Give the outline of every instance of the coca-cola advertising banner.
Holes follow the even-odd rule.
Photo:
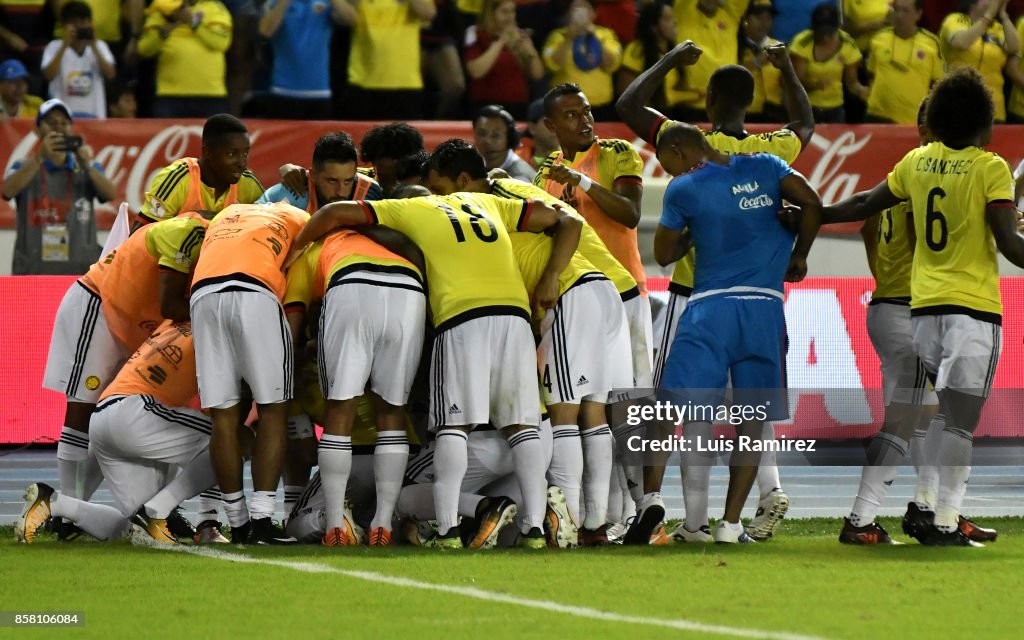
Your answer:
[[[127,201],[134,212],[142,206],[148,185],[160,168],[183,156],[199,156],[203,121],[143,120],[80,121],[75,122],[75,132],[83,136],[118,189],[118,202],[104,204],[97,212],[101,227],[108,228],[121,200]],[[828,203],[874,186],[904,154],[919,142],[916,128],[908,126],[878,125],[819,125],[812,141],[795,164]],[[374,123],[360,122],[303,122],[248,120],[253,145],[249,163],[251,169],[267,187],[278,181],[278,166],[287,162],[308,166],[316,139],[328,131],[345,130],[358,142]],[[14,161],[33,152],[38,144],[32,122],[28,120],[8,120],[0,126],[0,153],[5,163],[5,173]],[[644,178],[659,178],[665,176],[651,148],[620,123],[601,123],[596,126],[600,137],[630,139],[645,159]],[[473,138],[470,124],[461,122],[413,122],[422,131],[428,150],[450,137]],[[1019,128],[1011,126],[996,127],[990,149],[1000,154],[1014,166],[1024,154],[1024,142],[1013,135]],[[0,201],[0,227],[14,227],[14,213],[9,203]],[[770,127],[751,125],[751,132],[763,131]]]
[[[800,284],[787,286],[786,317],[790,345],[787,360],[792,420],[778,425],[778,432],[789,437],[830,439],[869,437],[880,427],[883,417],[879,363],[865,329],[865,314],[874,282],[869,278],[809,278]],[[0,405],[0,444],[56,441],[65,412],[63,395],[41,387],[53,321],[61,298],[76,279],[72,277],[0,276],[0,300],[32,300],[31,305],[8,305],[0,314],[0,346],[6,362],[0,370],[0,384],[6,397]],[[1024,327],[1018,319],[1024,316],[1024,278],[1003,278],[1001,284],[1004,308],[1003,347],[995,379],[995,390],[985,409],[977,437],[1024,437],[1024,393],[1020,393],[1024,370]],[[649,277],[648,286],[654,296],[666,296],[668,278]]]

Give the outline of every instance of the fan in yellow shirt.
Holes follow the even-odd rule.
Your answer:
[[[687,68],[680,87],[688,92],[688,98],[683,101],[679,118],[691,121],[703,121],[706,98],[706,88],[713,73],[722,66],[738,63],[737,39],[741,20],[751,0],[677,0],[674,4],[674,12],[677,23],[677,41],[694,40],[705,52],[697,63]]]
[[[807,91],[814,110],[815,121],[819,123],[844,123],[846,119],[843,92],[844,84],[853,95],[862,100],[867,101],[869,90],[859,82],[858,71],[863,57],[852,37],[840,29],[840,16],[836,5],[825,3],[816,6],[812,14],[812,28],[799,33],[794,39],[791,48],[795,70]]]
[[[611,106],[614,96],[612,75],[622,62],[622,47],[613,30],[593,24],[596,15],[593,0],[573,0],[569,10],[569,26],[553,31],[543,47],[542,55],[545,65],[552,74],[551,87],[567,83],[577,83],[589,98],[597,119],[606,119],[612,115]]]
[[[913,124],[916,120],[919,107],[927,95],[933,83],[941,77],[943,69],[939,40],[935,35],[917,26],[922,15],[921,0],[894,0],[892,17],[893,25],[883,29],[872,38],[868,60],[868,71],[872,77],[867,112],[869,120],[901,124]]]
[[[923,544],[934,546],[980,546],[961,530],[960,511],[970,473],[972,440],[984,403],[991,389],[1001,346],[1001,311],[997,249],[1015,265],[1024,267],[1024,238],[1018,230],[1019,213],[1013,203],[1013,178],[1004,159],[981,148],[981,143],[990,137],[996,105],[979,71],[965,66],[945,76],[932,91],[925,122],[936,141],[910,151],[892,170],[887,179],[868,192],[857,194],[825,210],[825,222],[859,221],[908,199],[912,204],[915,244],[910,288],[913,337],[916,353],[934,382],[944,413],[944,430],[931,429],[925,449],[943,452],[935,503],[909,509],[903,526]]]
[[[948,69],[966,66],[978,69],[993,96],[995,108],[995,120],[1002,123],[1006,118],[1003,71],[1008,62],[1013,63],[1020,62],[1016,57],[1020,52],[1020,43],[1017,32],[1005,11],[1006,0],[961,0],[958,7],[959,11],[948,15],[942,23],[939,35],[944,60]]]

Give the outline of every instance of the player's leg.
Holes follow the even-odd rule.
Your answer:
[[[638,403],[637,399],[649,394],[655,388],[653,372],[653,325],[650,302],[646,297],[638,296],[622,302],[626,314],[630,340],[633,381],[630,387],[637,390],[626,395],[614,395],[608,400],[615,403],[616,407],[609,406],[609,422],[616,432],[621,432],[623,428],[621,417],[626,415],[629,405]],[[641,502],[644,495],[660,489],[664,469],[655,468],[650,472],[633,465],[627,465],[624,469],[631,487],[635,487],[633,495],[634,501]],[[647,473],[654,473],[649,483],[645,478]],[[620,424],[615,424],[614,416],[620,416]],[[649,491],[645,488],[650,486],[657,487]]]
[[[892,542],[887,532],[874,521],[888,487],[893,481],[910,447],[909,442],[915,427],[914,418],[919,412],[914,400],[925,383],[925,373],[913,348],[909,306],[883,303],[871,305],[867,313],[867,331],[881,363],[883,391],[885,410],[883,426],[870,443],[867,453],[867,464],[863,469],[856,500],[840,534],[840,542],[851,544],[887,544]]]
[[[669,292],[669,299],[664,312],[665,316],[661,334],[657,337],[657,343],[653,373],[653,385],[656,389],[661,387],[665,369],[678,331],[679,320],[686,308],[689,298],[688,294]],[[665,466],[668,456],[649,456],[642,469],[643,479],[643,493],[660,492],[664,476]],[[685,466],[683,461],[680,457],[680,478],[685,488],[684,472]],[[650,434],[654,437],[671,435],[671,431]]]
[[[370,384],[376,417],[377,442],[374,451],[374,481],[376,492],[376,510],[370,525],[370,546],[381,546],[390,544],[394,511],[409,458],[409,445],[407,437],[408,416],[405,408],[418,368],[423,346],[426,300],[422,292],[394,287],[372,287],[378,291],[374,305],[381,328],[375,347],[370,375]],[[413,279],[402,276],[405,285],[419,286]],[[366,285],[355,285],[360,288],[371,288]]]
[[[317,463],[317,442],[312,419],[298,405],[294,399],[289,405],[288,432],[288,441],[283,478],[284,488],[284,514],[290,513],[309,480],[311,468]]]
[[[486,327],[487,342],[479,346],[489,345],[494,353],[489,369],[489,412],[492,422],[507,439],[511,448],[515,474],[523,497],[519,509],[522,547],[539,548],[546,545],[543,528],[547,507],[547,490],[546,471],[550,462],[550,452],[542,441],[538,428],[540,421],[540,402],[536,382],[536,359],[532,333],[529,322],[525,318],[517,316],[497,316],[483,319]]]
[[[100,298],[76,281],[65,295],[58,309],[51,339],[44,378],[43,387],[65,394],[67,404],[58,449],[58,469],[61,489],[66,494],[87,500],[103,480],[98,465],[88,453],[90,416],[100,395],[115,375],[126,356],[108,329]]]

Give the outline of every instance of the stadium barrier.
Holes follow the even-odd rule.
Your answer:
[[[793,420],[778,425],[777,432],[786,436],[827,439],[868,437],[875,432],[883,419],[879,392],[864,392],[881,388],[879,364],[865,329],[865,314],[874,282],[869,278],[809,278],[797,285],[787,286],[786,314],[790,343],[787,365],[790,388],[805,390],[791,401]],[[60,394],[40,388],[54,319],[61,298],[75,279],[71,277],[9,276],[0,278],[0,299],[9,301],[1,312],[0,351],[8,360],[0,373],[0,386],[5,396],[0,406],[0,445],[37,441],[52,442],[58,437],[63,420],[64,403]],[[1019,391],[1024,380],[1024,326],[1018,320],[1024,316],[1024,278],[1003,278],[1001,284],[1004,308],[1003,347],[994,387],[1012,391],[994,395],[985,410],[979,436],[1024,437],[1024,399]],[[658,277],[647,280],[653,296],[665,296],[669,279]]]
[[[99,207],[98,214],[101,228],[109,228],[120,202],[127,201],[134,212],[142,206],[148,185],[160,168],[183,156],[199,156],[203,120],[134,120],[77,120],[74,127],[92,147],[96,157],[118,189],[118,200]],[[886,177],[888,171],[907,151],[918,144],[917,127],[888,125],[819,125],[809,146],[795,164],[828,203],[872,187]],[[278,182],[278,168],[284,161],[308,165],[316,138],[331,131],[345,130],[358,142],[374,123],[364,122],[247,120],[253,145],[248,165],[266,187]],[[14,161],[30,152],[36,145],[33,121],[9,119],[0,125],[0,157],[5,159],[5,173]],[[645,160],[644,178],[665,179],[664,174],[650,147],[620,123],[598,123],[597,130],[599,137],[631,139]],[[427,122],[412,123],[424,134],[426,149],[432,149],[443,140],[453,137],[472,138],[471,126],[465,122]],[[995,127],[990,149],[1002,155],[1014,167],[1024,155],[1024,138],[1015,134],[1019,128],[1010,125]],[[0,201],[0,228],[14,228],[14,212],[9,203]],[[826,227],[825,232],[852,232],[859,229],[859,224]],[[750,125],[751,132],[770,130],[766,125]]]

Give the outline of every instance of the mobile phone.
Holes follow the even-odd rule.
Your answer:
[[[83,145],[83,140],[82,136],[66,135],[64,137],[64,150],[68,152],[75,152]]]
[[[76,30],[76,39],[84,41],[89,41],[93,40],[95,36],[93,27],[81,27]]]

